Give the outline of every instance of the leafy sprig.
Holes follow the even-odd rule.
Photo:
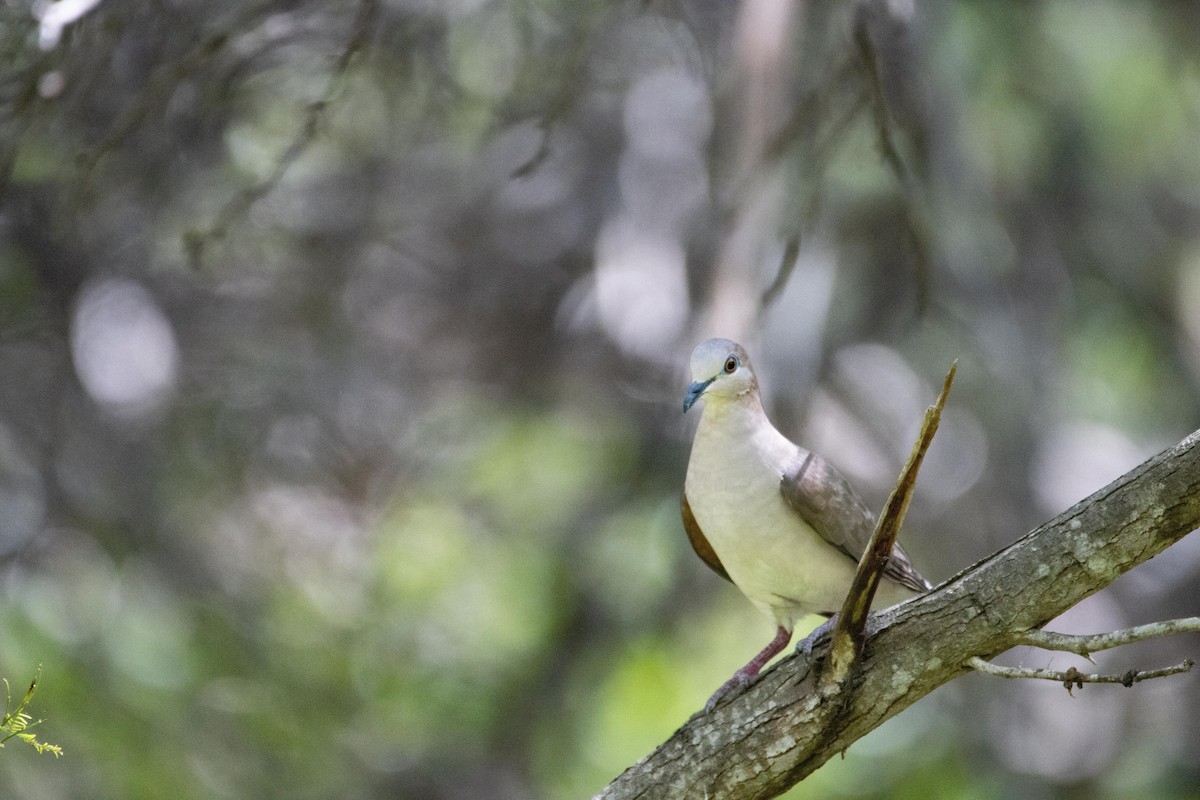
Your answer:
[[[40,719],[35,721],[26,711],[38,687],[41,671],[40,665],[38,671],[20,702],[13,709],[11,689],[8,679],[4,679],[6,700],[4,716],[0,719],[0,748],[3,748],[8,741],[15,738],[32,746],[40,753],[51,752],[56,758],[63,754],[60,746],[40,741],[29,730],[41,723]]]

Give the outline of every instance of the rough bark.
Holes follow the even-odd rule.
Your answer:
[[[1037,628],[1200,527],[1200,435],[1198,431],[1005,548],[974,565],[922,597],[870,618],[864,655],[847,680],[821,691],[816,677],[828,644],[815,646],[810,658],[798,653],[782,661],[745,692],[692,719],[644,759],[625,771],[596,797],[608,800],[694,797],[769,798],[782,793],[853,742],[934,689],[969,670],[964,664],[972,656],[990,658],[1017,644],[1022,632]]]

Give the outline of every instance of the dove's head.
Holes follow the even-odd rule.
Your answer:
[[[740,345],[730,340],[715,338],[701,343],[693,351],[690,362],[692,382],[685,395],[683,406],[685,413],[702,396],[714,399],[732,399],[757,391],[757,381],[746,350]]]

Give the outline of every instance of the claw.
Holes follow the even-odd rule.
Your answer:
[[[715,691],[705,704],[704,708],[705,712],[711,711],[725,696],[739,691],[752,683],[757,676],[757,669],[752,673],[748,671],[749,664],[738,671]]]
[[[835,613],[827,619],[800,641],[796,645],[795,652],[803,654],[806,658],[811,657],[813,647],[820,639],[830,637],[839,615]]]

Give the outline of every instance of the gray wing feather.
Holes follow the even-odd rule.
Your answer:
[[[857,562],[866,548],[877,520],[851,485],[833,466],[815,454],[799,449],[798,454],[781,479],[780,490],[787,503],[823,538]],[[887,577],[919,593],[931,588],[931,584],[919,574],[900,545],[896,544],[884,573]]]

